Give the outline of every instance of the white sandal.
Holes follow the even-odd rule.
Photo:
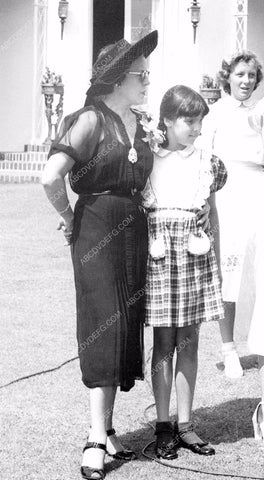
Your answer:
[[[260,401],[256,408],[253,415],[252,420],[254,431],[254,436],[255,440],[259,440],[264,441],[264,403]],[[262,412],[260,412],[260,408],[262,405]]]

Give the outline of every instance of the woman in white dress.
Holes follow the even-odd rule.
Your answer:
[[[221,228],[220,239],[223,281],[223,298],[225,302],[225,320],[219,320],[226,377],[237,378],[244,375],[234,342],[234,324],[237,302],[242,289],[246,292],[247,300],[253,299],[253,309],[249,340],[249,344],[252,352],[260,355],[260,371],[262,379],[262,402],[264,398],[264,369],[263,365],[264,345],[264,296],[261,290],[264,278],[264,228],[263,213],[264,191],[263,150],[263,139],[260,132],[261,121],[254,116],[255,110],[255,105],[251,97],[263,77],[261,65],[253,52],[243,51],[234,55],[229,61],[223,60],[219,78],[224,90],[227,94],[211,107],[210,111],[203,123],[202,136],[199,143],[220,158],[225,164],[228,171],[228,180],[226,186],[218,195],[218,209]],[[262,408],[255,413],[263,427]],[[248,264],[253,268],[253,275],[249,271]]]
[[[263,315],[264,311],[263,298],[263,283],[264,261],[263,247],[264,243],[264,228],[263,221],[260,221],[258,228],[256,255],[255,258],[255,266],[256,276],[255,280],[256,284],[256,293],[254,310],[249,332],[248,341],[248,345],[251,352],[258,355],[259,372],[261,387],[261,401],[257,406],[252,419],[253,423],[255,438],[264,441],[264,326]],[[263,149],[264,147],[264,97],[257,105],[249,119],[250,125],[262,136]],[[261,207],[262,202],[260,196],[259,201],[259,206]]]

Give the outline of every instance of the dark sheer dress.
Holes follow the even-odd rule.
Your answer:
[[[88,387],[107,386],[120,386],[121,390],[128,391],[134,386],[135,379],[143,379],[143,340],[144,298],[147,252],[147,225],[145,215],[140,204],[140,192],[144,187],[152,168],[153,160],[149,145],[141,139],[146,136],[140,123],[140,115],[136,113],[137,127],[134,145],[138,156],[136,163],[131,163],[128,159],[128,153],[131,146],[125,127],[119,116],[102,102],[97,102],[94,107],[86,107],[65,118],[58,138],[51,147],[50,155],[59,152],[65,152],[76,161],[69,176],[71,188],[80,195],[75,207],[72,252],[76,291],[77,307],[77,335],[81,370],[84,384]]]

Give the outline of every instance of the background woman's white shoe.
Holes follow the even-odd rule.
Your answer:
[[[232,379],[241,378],[243,375],[243,370],[240,363],[239,357],[235,349],[231,351],[227,352],[224,355],[225,376],[229,378],[234,378]]]
[[[263,411],[264,403],[260,402],[257,406],[253,415],[252,420],[254,431],[254,437],[256,440],[260,440],[264,442],[264,417],[263,419],[264,409]]]

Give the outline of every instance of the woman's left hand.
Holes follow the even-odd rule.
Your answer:
[[[205,205],[201,208],[203,209],[197,211],[196,216],[197,222],[197,226],[202,228],[205,232],[209,225],[209,218],[210,206],[208,202],[206,201]]]
[[[72,242],[73,223],[73,216],[71,220],[67,221],[63,218],[61,216],[58,224],[57,229],[58,230],[62,230],[65,238],[65,241],[64,246],[69,246]]]

